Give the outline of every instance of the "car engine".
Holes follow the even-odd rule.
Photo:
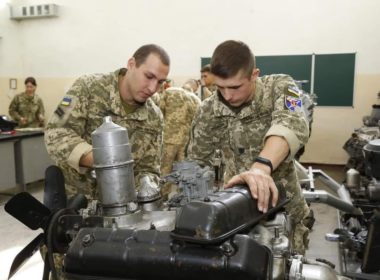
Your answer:
[[[256,201],[245,186],[237,186],[223,191],[214,186],[214,172],[207,167],[203,168],[192,162],[181,162],[176,164],[172,172],[164,179],[180,186],[178,193],[165,202],[161,201],[157,185],[147,177],[142,177],[139,188],[136,194],[133,172],[133,161],[130,149],[127,130],[113,123],[110,117],[106,117],[103,124],[93,132],[94,165],[100,200],[88,201],[80,195],[67,200],[64,191],[64,178],[58,167],[52,166],[46,170],[44,205],[25,192],[13,197],[6,205],[5,210],[33,230],[42,228],[44,232],[39,235],[19,253],[11,267],[9,278],[13,276],[21,265],[41,246],[46,245],[45,271],[51,270],[53,280],[60,269],[66,279],[234,279],[283,279],[295,280],[328,279],[350,279],[337,273],[326,260],[310,260],[294,253],[290,242],[294,228],[292,217],[286,214],[283,207],[291,199],[281,184],[277,184],[280,194],[279,203],[264,214],[258,211]],[[54,257],[57,253],[64,257],[62,269],[54,266]],[[375,226],[373,243],[379,241]],[[371,258],[371,250],[366,257]]]

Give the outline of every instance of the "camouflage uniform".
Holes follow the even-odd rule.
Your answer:
[[[202,97],[202,101],[206,99],[212,95],[216,92],[216,88],[215,86],[211,86],[209,87],[203,87],[202,90],[203,92]]]
[[[47,125],[45,136],[45,142],[49,153],[52,158],[64,172],[66,183],[72,186],[67,186],[67,192],[69,196],[78,192],[86,195],[90,198],[98,198],[94,180],[90,175],[90,169],[78,166],[81,156],[91,151],[92,147],[91,133],[102,124],[104,116],[112,116],[112,121],[121,126],[127,128],[134,162],[134,174],[137,188],[142,175],[147,175],[158,184],[160,172],[162,141],[163,117],[158,107],[149,99],[133,113],[127,114],[123,108],[118,87],[118,78],[122,71],[118,70],[108,74],[97,74],[84,76],[75,81],[73,85],[55,111]],[[124,73],[126,69],[122,69]]]
[[[293,194],[293,198],[286,208],[296,224],[295,235],[293,242],[294,247],[299,254],[304,252],[304,243],[307,239],[308,230],[301,221],[309,214],[309,209],[302,194],[296,173],[293,158],[299,147],[306,144],[309,134],[309,129],[302,107],[293,108],[295,112],[285,106],[287,98],[288,86],[295,86],[294,81],[288,75],[271,75],[257,78],[255,94],[253,101],[244,105],[239,112],[229,108],[218,93],[203,101],[198,113],[193,122],[188,150],[188,160],[196,160],[199,164],[212,166],[212,157],[216,149],[222,149],[225,165],[224,182],[226,182],[233,176],[250,169],[256,156],[263,150],[264,141],[267,137],[276,135],[285,138],[289,145],[290,149],[289,155],[277,168],[272,175],[275,182],[279,181],[283,182],[287,190]]]
[[[41,127],[45,124],[40,120],[39,115],[44,116],[45,112],[42,100],[40,97],[35,94],[32,96],[30,96],[24,92],[23,93],[17,94],[12,100],[9,106],[9,114],[13,119],[19,123],[18,127],[22,128],[29,127]],[[26,118],[28,122],[25,124],[21,124],[20,119],[21,117]]]
[[[189,139],[190,126],[196,111],[201,103],[200,99],[192,93],[188,92],[182,88],[170,87],[160,94],[157,102],[164,116],[164,141],[161,171],[162,175],[166,175],[170,173],[174,162],[184,160],[185,156],[185,148]],[[161,192],[164,197],[170,193],[170,185],[168,184],[162,188]],[[157,99],[156,95],[154,98]]]

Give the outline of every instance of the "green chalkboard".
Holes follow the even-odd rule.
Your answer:
[[[305,80],[310,81],[304,85],[303,88],[305,91],[310,92],[311,71],[312,67],[312,55],[282,55],[280,56],[256,56],[256,64],[260,71],[261,76],[265,75],[276,74],[286,74],[291,75],[293,79],[298,80]]]
[[[318,97],[317,102],[319,106],[353,106],[353,93],[354,85],[355,63],[355,53],[349,53],[345,54],[331,54],[315,55],[314,91]]]
[[[211,57],[201,57],[201,68],[206,65],[209,64],[210,64],[211,60]]]

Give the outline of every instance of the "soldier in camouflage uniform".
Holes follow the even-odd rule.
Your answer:
[[[214,84],[214,76],[211,72],[210,64],[206,64],[208,65],[203,66],[200,72],[201,72],[202,95],[202,101],[207,98],[214,94],[216,91],[216,87]]]
[[[160,47],[154,44],[141,46],[128,61],[127,68],[123,68],[107,74],[96,74],[83,76],[76,80],[57,107],[47,125],[45,135],[45,142],[48,152],[51,157],[63,171],[66,184],[66,193],[69,197],[81,192],[91,199],[99,199],[95,181],[90,174],[93,161],[91,133],[102,124],[104,116],[111,116],[113,122],[127,129],[134,161],[134,174],[137,187],[142,176],[147,175],[158,185],[160,170],[162,147],[163,117],[159,108],[149,99],[166,80],[169,70],[170,59],[166,52]],[[63,256],[59,254],[54,254],[54,261],[58,274],[58,279],[65,279],[62,273]],[[42,246],[41,252],[45,257],[46,248]]]
[[[199,98],[192,93],[187,91],[182,88],[170,87],[155,97],[164,117],[164,142],[161,169],[162,175],[167,175],[172,171],[173,163],[176,161],[182,161],[185,157],[185,148],[189,139],[190,126],[196,111],[201,102]],[[171,184],[165,184],[161,190],[161,194],[166,199],[171,191]]]
[[[32,77],[27,77],[24,83],[25,85],[25,92],[16,95],[12,100],[9,106],[9,114],[14,121],[18,122],[18,127],[21,128],[32,127],[32,128],[44,126],[44,116],[45,112],[42,100],[39,96],[35,93],[37,85],[36,80]]]
[[[253,197],[258,199],[258,209],[265,213],[270,202],[274,206],[278,199],[278,191],[274,182],[280,181],[293,196],[291,202],[287,204],[286,209],[295,223],[295,234],[292,241],[293,247],[296,252],[303,254],[307,240],[308,230],[302,222],[309,215],[309,209],[302,194],[296,173],[293,158],[298,149],[308,141],[309,131],[308,124],[306,120],[294,81],[289,75],[272,75],[259,77],[259,69],[255,68],[255,58],[247,45],[238,41],[226,41],[218,46],[214,52],[211,62],[211,70],[215,77],[215,83],[218,88],[218,92],[203,102],[192,124],[190,141],[187,152],[188,159],[197,161],[201,165],[212,165],[212,158],[215,150],[220,149],[223,153],[225,164],[224,182],[227,188],[239,184],[247,184]]]
[[[91,199],[99,198],[94,181],[90,174],[93,162],[91,133],[101,125],[105,116],[111,116],[114,123],[127,128],[134,161],[134,174],[137,187],[142,176],[147,174],[157,185],[160,173],[163,121],[162,114],[157,106],[149,99],[166,79],[169,71],[169,58],[167,54],[161,47],[152,44],[140,47],[128,61],[127,69],[123,68],[108,74],[101,74],[87,75],[77,79],[61,101],[47,125],[45,136],[45,142],[49,153],[52,158],[64,172],[67,188],[67,193],[69,197],[77,193],[82,193]]]
[[[198,87],[199,89],[199,84],[197,80],[193,79],[189,79],[183,84],[182,88],[197,95]]]

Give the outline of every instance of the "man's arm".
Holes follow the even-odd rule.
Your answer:
[[[83,167],[90,168],[93,166],[93,153],[92,151],[82,155],[80,158],[79,162],[79,166]]]
[[[288,155],[289,153],[289,148],[288,143],[283,137],[275,136],[271,136],[266,139],[265,144],[259,156],[267,159],[270,160],[274,170],[279,166]],[[254,162],[252,166],[252,168],[259,168],[263,169],[268,172],[267,173],[271,171],[269,166],[259,162]]]
[[[140,179],[147,174],[158,186],[159,181],[162,152],[163,138],[163,117],[159,108],[153,103],[146,104],[149,109],[148,119],[142,127],[141,121],[132,120],[127,120],[130,124],[132,131],[133,129],[133,138],[129,138],[133,146],[132,151],[133,151],[135,160],[134,165],[134,171],[136,184],[139,185]]]
[[[60,103],[47,124],[45,132],[45,143],[49,154],[56,163],[61,164],[66,164],[78,171],[79,173],[83,173],[86,170],[80,167],[80,161],[83,155],[87,155],[91,152],[92,146],[81,137],[84,135],[87,118],[88,98],[88,90],[84,80],[78,79],[67,93]],[[82,166],[87,167],[92,166],[92,162],[84,162]]]
[[[17,94],[12,100],[9,106],[9,114],[14,121],[20,121],[21,116],[20,115],[18,112],[19,101],[18,96]]]
[[[306,144],[309,135],[309,131],[307,121],[303,113],[302,108],[296,107],[294,111],[286,106],[286,92],[289,85],[295,86],[294,81],[288,76],[279,76],[278,80],[274,82],[273,90],[274,102],[274,109],[272,113],[272,119],[271,126],[265,136],[264,140],[264,146],[259,156],[270,160],[274,171],[284,161],[288,161],[292,160],[295,154],[301,146]],[[253,197],[258,198],[258,209],[267,213],[270,196],[272,194],[272,206],[276,205],[278,198],[278,192],[274,182],[268,165],[258,162],[254,162],[250,170],[242,173],[235,176],[226,184],[226,188],[231,187],[237,184],[248,184]]]
[[[231,178],[231,180],[225,185],[225,189],[238,184],[246,184],[249,186],[252,196],[256,199],[258,199],[258,209],[266,214],[270,198],[272,194],[271,205],[276,206],[278,199],[278,191],[273,180],[271,172],[271,167],[263,163],[256,161],[251,166],[250,170],[241,173]],[[289,151],[289,147],[287,142],[284,138],[276,136],[271,136],[266,139],[265,144],[259,156],[270,161],[274,171],[288,155]]]
[[[45,112],[43,102],[41,98],[39,96],[38,101],[38,109],[36,115],[38,121],[40,122],[40,126],[44,126],[45,114]]]

